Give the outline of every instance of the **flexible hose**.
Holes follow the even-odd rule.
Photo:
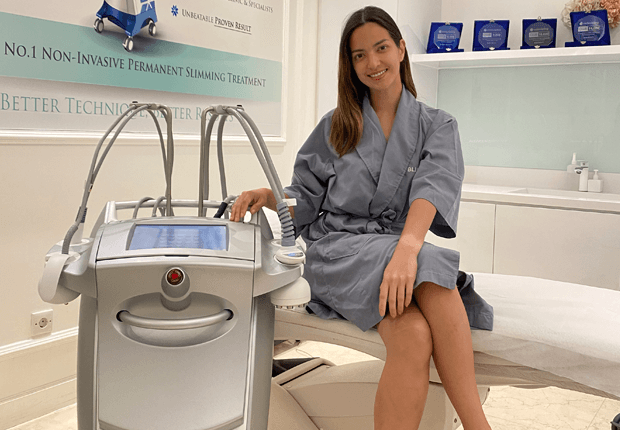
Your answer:
[[[219,169],[220,175],[220,179],[222,194],[222,199],[224,199],[228,196],[226,184],[225,168],[224,164],[223,155],[223,131],[226,120],[229,115],[222,115],[218,126],[217,143],[217,150]]]
[[[226,112],[236,117],[242,126],[250,141],[256,155],[266,175],[277,202],[280,202],[284,200],[284,195],[281,186],[278,189],[277,184],[279,180],[276,181],[274,174],[275,170],[270,167],[264,156],[260,147],[255,138],[252,130],[243,117],[233,108],[228,107]]]
[[[148,109],[148,106],[141,106],[137,108],[125,119],[123,121],[117,129],[113,136],[108,143],[103,153],[100,157],[93,175],[91,183],[95,183],[94,182],[101,168],[104,161],[120,133],[131,119],[141,111]]]
[[[153,199],[152,197],[144,197],[138,201],[134,208],[132,219],[136,219],[138,214],[139,209],[141,208],[142,204],[150,200],[154,200]]]
[[[294,225],[287,202],[281,202],[276,205],[281,225],[282,232],[281,243],[282,246],[295,246],[295,234]]]
[[[276,199],[278,214],[282,228],[282,246],[295,246],[294,226],[281,184],[274,165],[265,142],[256,125],[241,106],[234,107],[212,106],[202,112],[201,119],[200,174],[198,207],[199,205],[199,216],[204,216],[203,205],[206,190],[207,196],[209,185],[208,177],[209,159],[209,148],[212,130],[215,121],[218,116],[222,116],[218,128],[217,143],[218,159],[223,198],[227,195],[225,169],[223,159],[223,130],[227,115],[232,115],[239,121],[247,136],[270,185]],[[220,218],[229,204],[225,201],[220,206],[215,216]],[[211,112],[211,118],[206,126],[206,117]]]
[[[165,169],[166,183],[166,191],[165,195],[166,199],[166,216],[175,216],[172,207],[172,198],[171,194],[172,186],[172,175],[174,160],[174,148],[172,128],[172,112],[170,108],[166,106],[161,105],[157,108],[164,116],[167,127],[167,156]]]
[[[204,111],[203,110],[201,125],[201,137],[199,179],[198,217],[205,217],[204,200],[208,199],[209,189],[209,163],[210,141],[214,124],[219,114],[214,113],[214,109],[210,108]],[[205,130],[206,116],[209,111],[213,113]]]
[[[161,196],[156,199],[152,212],[151,217],[156,217],[157,215],[157,211],[162,201],[165,200],[165,196]],[[165,211],[161,214],[164,215]]]
[[[247,122],[258,140],[260,146],[265,158],[268,169],[273,175],[273,183],[275,184],[275,188],[281,194],[280,199],[276,198],[278,202],[276,206],[281,225],[282,233],[281,242],[282,246],[295,246],[295,233],[294,226],[288,205],[284,200],[285,196],[283,192],[283,189],[273,162],[271,158],[265,142],[255,123],[245,111],[240,109],[240,113]]]
[[[78,230],[80,222],[85,215],[87,203],[95,180],[99,172],[106,157],[118,136],[125,126],[135,115],[141,111],[146,110],[150,113],[156,124],[162,148],[167,188],[166,189],[166,197],[167,201],[166,214],[172,216],[173,214],[171,203],[171,180],[174,155],[172,129],[172,115],[171,111],[168,107],[159,105],[139,105],[134,103],[119,117],[118,117],[101,138],[95,150],[85,185],[81,204],[76,220],[67,232],[63,241],[62,254],[68,254],[71,240],[76,231]],[[156,109],[162,112],[167,123],[167,155],[163,145],[163,137],[158,123],[155,116],[152,114],[151,109]],[[100,157],[99,153],[105,141],[117,125],[119,126]],[[137,209],[135,212],[137,217]]]
[[[283,189],[282,185],[277,174],[277,171],[268,151],[267,146],[258,128],[254,122],[250,117],[244,110],[240,110],[240,113],[248,123],[256,136],[270,170],[273,174],[276,188],[280,191]],[[282,195],[282,199],[285,199],[284,195]]]
[[[162,133],[161,128],[154,113],[150,110],[147,110],[154,122],[160,139],[160,145],[162,153],[163,160],[164,166],[164,170],[166,169],[167,163],[166,150]]]
[[[68,254],[71,240],[76,231],[78,230],[80,222],[85,213],[88,200],[93,184],[95,175],[94,173],[97,163],[99,152],[105,141],[115,127],[130,114],[134,115],[137,108],[134,106],[130,106],[123,114],[116,119],[99,141],[95,150],[85,185],[81,203],[76,220],[67,232],[63,241],[62,252],[64,254]]]

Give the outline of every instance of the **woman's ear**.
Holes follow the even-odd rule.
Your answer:
[[[406,50],[406,47],[404,39],[401,39],[399,45],[400,62],[402,62],[403,61]]]

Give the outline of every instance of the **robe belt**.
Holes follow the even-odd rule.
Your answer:
[[[380,218],[372,220],[376,222],[377,225],[375,230],[377,233],[388,234],[400,234],[404,228],[405,222],[395,222],[396,212],[392,209],[388,209],[381,213]]]

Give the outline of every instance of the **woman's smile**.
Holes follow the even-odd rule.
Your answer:
[[[385,74],[385,71],[386,73],[388,69],[384,69],[374,74],[367,75],[370,77],[377,80]]]

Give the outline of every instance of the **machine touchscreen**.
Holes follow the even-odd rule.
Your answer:
[[[134,230],[129,246],[129,250],[151,249],[158,248],[183,248],[217,250],[227,250],[227,227],[224,225],[137,225]]]

